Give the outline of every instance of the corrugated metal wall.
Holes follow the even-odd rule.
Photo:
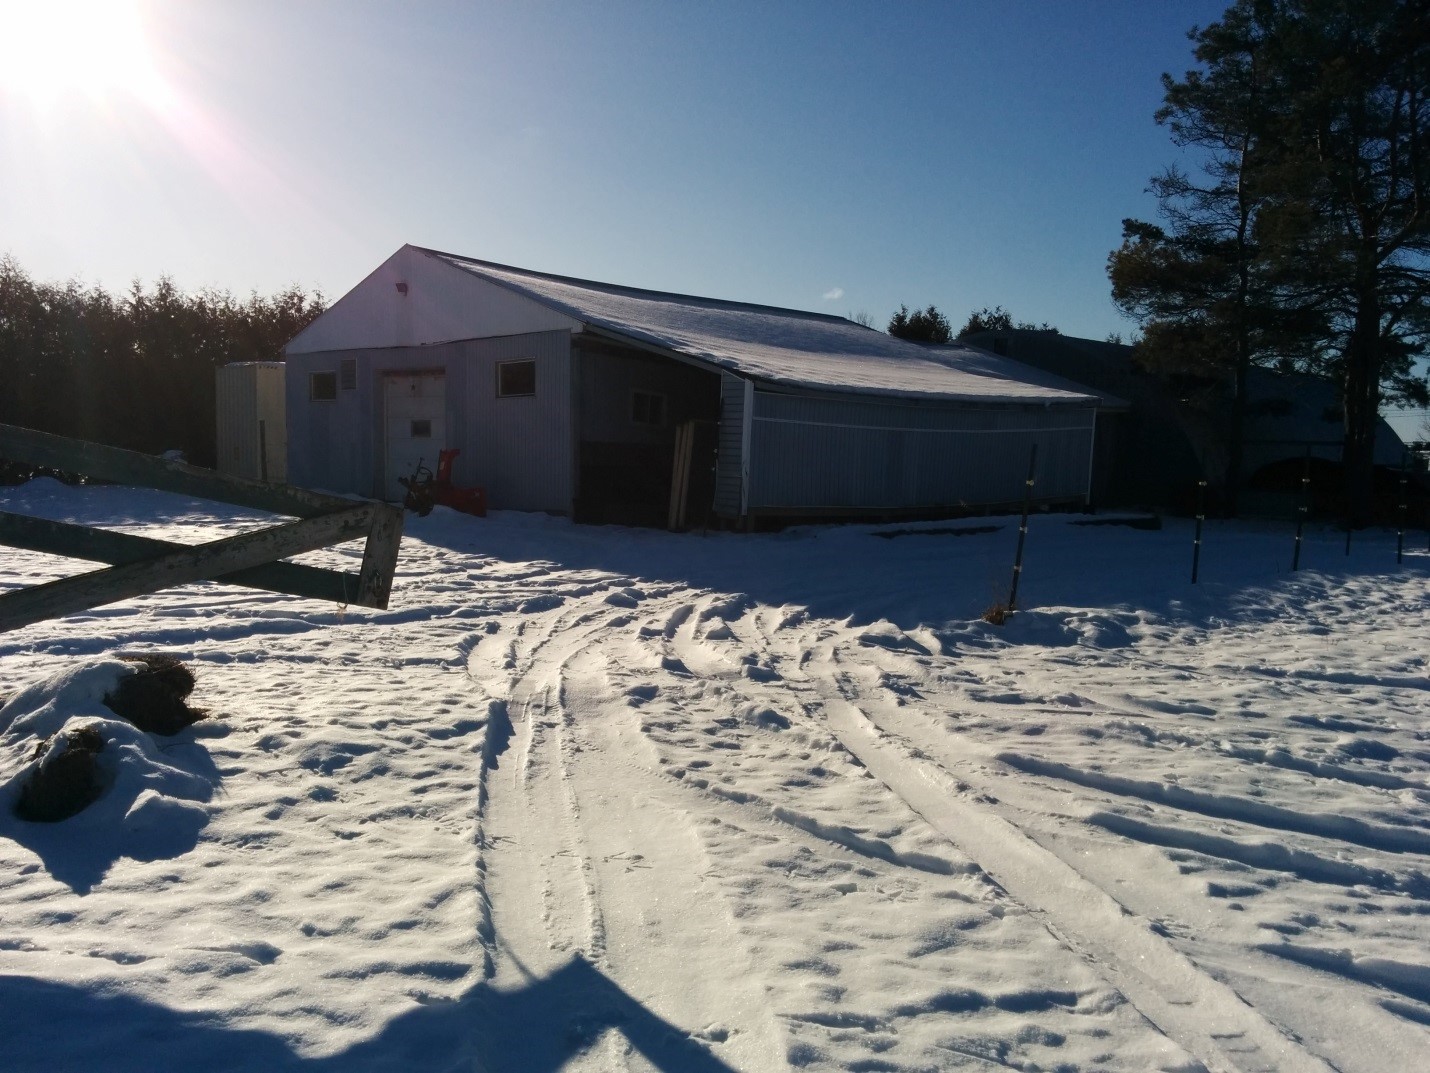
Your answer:
[[[455,472],[457,483],[485,486],[491,508],[568,513],[573,506],[573,391],[570,333],[566,330],[451,343],[467,368],[466,393],[456,394],[449,380],[449,399],[462,399],[465,436]],[[496,396],[497,363],[528,358],[535,360],[536,392],[532,396],[500,398]]]
[[[746,380],[729,373],[721,373],[720,410],[717,446],[714,509],[716,514],[728,517],[739,517],[742,513],[742,453]]]
[[[280,482],[286,480],[286,433],[284,388],[285,368],[281,362],[247,362],[225,365],[216,370],[216,459],[219,472],[236,476]]]
[[[1035,496],[1039,499],[1082,499],[1088,492],[1094,418],[1094,409],[895,404],[865,399],[837,399],[756,391],[751,443],[749,505],[750,512],[785,509],[908,509],[988,505],[1021,500],[1031,444],[1038,443],[1038,469]]]
[[[380,497],[383,473],[383,376],[387,373],[441,371],[445,374],[446,446],[460,448],[453,475],[456,484],[484,486],[492,508],[569,512],[572,498],[572,402],[570,333],[564,330],[424,346],[289,355],[287,385],[290,481],[304,486]],[[533,359],[537,390],[530,396],[497,398],[496,368],[499,361]],[[357,362],[355,386],[345,389],[340,375],[336,401],[314,401],[308,395],[312,372],[339,373],[344,358]]]
[[[260,364],[256,379],[256,397],[257,411],[260,422],[258,446],[263,457],[259,475],[270,481],[287,482],[287,450],[285,368],[282,362],[269,362]]]

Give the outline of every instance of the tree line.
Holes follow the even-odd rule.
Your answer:
[[[121,296],[73,281],[57,285],[33,280],[12,257],[0,260],[0,422],[152,453],[178,450],[197,465],[215,464],[215,370],[230,362],[281,359],[283,346],[326,307],[323,296],[294,285],[270,297],[255,293],[244,299],[214,288],[185,294],[168,276],[147,287],[137,281]]]
[[[1045,331],[1057,334],[1059,330],[1045,322],[1039,324],[1023,321],[1014,321],[1010,313],[1001,306],[990,308],[986,307],[971,314],[960,330],[954,335],[949,320],[932,304],[925,309],[909,311],[905,304],[893,315],[886,329],[887,333],[898,338],[921,343],[946,344],[984,331],[1003,331],[1015,329]]]

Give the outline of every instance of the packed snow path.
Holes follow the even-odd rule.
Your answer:
[[[1189,535],[1034,520],[1021,612],[1000,631],[977,618],[1005,582],[1016,523],[968,536],[950,526],[809,528],[775,536],[676,536],[508,516],[479,521],[441,513],[411,522],[392,610],[345,614],[258,594],[196,586],[0,637],[0,695],[114,652],[159,647],[191,662],[214,718],[163,746],[166,759],[214,782],[202,831],[174,844],[36,832],[7,819],[0,831],[0,1006],[22,1070],[87,1058],[113,1068],[173,1067],[542,1070],[1380,1070],[1421,1068],[1430,1048],[1430,681],[1430,560],[1423,543],[1397,568],[1392,536],[1365,535],[1347,560],[1335,533],[1314,535],[1294,576],[1282,527],[1213,527],[1197,588],[1185,583]],[[16,508],[184,539],[249,523],[172,497],[35,482],[4,497]],[[0,562],[0,586],[55,575],[64,565],[14,552]]]

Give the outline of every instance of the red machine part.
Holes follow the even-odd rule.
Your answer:
[[[436,473],[433,479],[432,494],[434,502],[461,512],[485,518],[487,510],[485,489],[480,487],[458,488],[452,485],[451,474],[454,458],[460,453],[460,449],[448,448],[440,451]]]

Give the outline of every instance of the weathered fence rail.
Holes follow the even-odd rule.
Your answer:
[[[232,504],[298,520],[197,545],[186,545],[0,511],[0,545],[107,563],[109,567],[0,594],[0,632],[194,581],[211,580],[295,596],[376,608],[388,605],[402,531],[402,510],[386,504],[345,499],[290,486],[243,479],[149,455],[0,424],[0,458],[82,474],[88,477]],[[285,557],[359,538],[367,539],[359,574],[281,562]]]

